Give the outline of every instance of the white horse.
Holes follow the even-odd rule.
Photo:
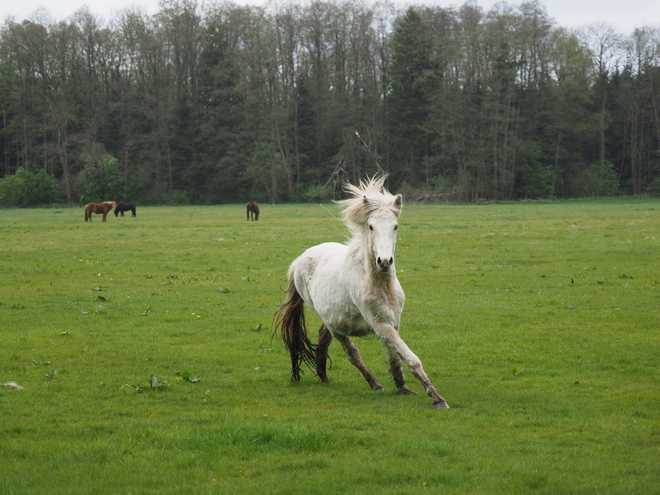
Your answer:
[[[288,271],[288,287],[285,301],[275,316],[275,332],[279,331],[292,360],[292,381],[299,381],[303,362],[312,369],[323,382],[327,382],[326,366],[329,347],[334,337],[340,342],[350,362],[360,370],[373,390],[384,390],[362,360],[359,351],[350,338],[376,334],[387,348],[390,372],[399,391],[404,394],[416,394],[406,386],[401,364],[403,360],[411,373],[421,382],[436,408],[448,408],[446,401],[440,396],[424,371],[420,360],[399,336],[400,317],[403,309],[405,296],[396,275],[394,256],[399,216],[402,209],[402,198],[400,194],[395,196],[383,189],[386,175],[360,182],[360,187],[346,184],[344,189],[354,197],[337,202],[345,207],[341,216],[354,235],[347,244],[325,243],[309,248],[292,263]],[[317,345],[309,341],[305,323],[304,302],[322,319]]]

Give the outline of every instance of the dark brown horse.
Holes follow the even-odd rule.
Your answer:
[[[252,220],[257,221],[259,216],[260,211],[259,206],[256,202],[248,202],[246,206],[247,214],[247,220],[249,221],[252,215]]]
[[[85,221],[92,221],[92,213],[103,214],[102,222],[105,222],[106,220],[107,213],[117,206],[117,203],[114,201],[106,201],[100,204],[94,203],[90,203],[85,206]]]
[[[132,213],[132,217],[136,217],[136,207],[134,204],[130,203],[120,203],[115,207],[114,212],[115,216],[117,217],[120,212],[122,217],[125,217],[124,212],[131,211]]]

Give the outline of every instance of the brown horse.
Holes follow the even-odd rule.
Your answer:
[[[92,221],[92,213],[103,214],[102,222],[105,222],[106,220],[107,213],[117,206],[117,203],[114,201],[106,201],[100,204],[94,203],[90,203],[85,206],[85,221]]]
[[[246,206],[247,214],[247,220],[249,221],[252,215],[252,220],[257,221],[259,216],[260,211],[259,206],[256,202],[248,202]]]

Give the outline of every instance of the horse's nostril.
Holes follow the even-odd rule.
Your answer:
[[[390,256],[389,260],[384,260],[379,257],[378,257],[376,261],[378,266],[382,268],[387,269],[393,264],[393,258],[391,257]]]

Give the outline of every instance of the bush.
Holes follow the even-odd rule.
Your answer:
[[[15,174],[7,176],[0,180],[0,205],[4,207],[16,207],[35,206],[57,202],[58,198],[58,190],[56,180],[42,169],[35,172],[28,172],[22,167],[17,170]]]
[[[552,181],[552,172],[543,165],[542,160],[542,151],[540,146],[536,143],[526,142],[521,148],[517,160],[517,170],[515,182],[515,194],[520,199],[542,199],[551,197],[553,192]]]
[[[327,203],[333,199],[333,191],[328,187],[324,187],[321,185],[310,184],[303,188],[300,194],[300,201],[307,203]]]
[[[105,155],[95,160],[89,160],[84,168],[78,175],[74,183],[77,199],[80,203],[85,204],[91,202],[111,201],[124,196],[124,191],[126,187],[126,179],[121,172],[117,159],[109,155]]]
[[[587,169],[580,172],[574,181],[572,187],[574,196],[613,196],[619,193],[619,182],[612,163],[608,162],[595,162]]]
[[[190,200],[189,195],[186,191],[180,190],[175,189],[168,192],[163,195],[163,203],[171,206],[175,206],[190,205]]]
[[[650,196],[655,197],[660,197],[660,178],[656,178],[645,188],[645,192]]]

